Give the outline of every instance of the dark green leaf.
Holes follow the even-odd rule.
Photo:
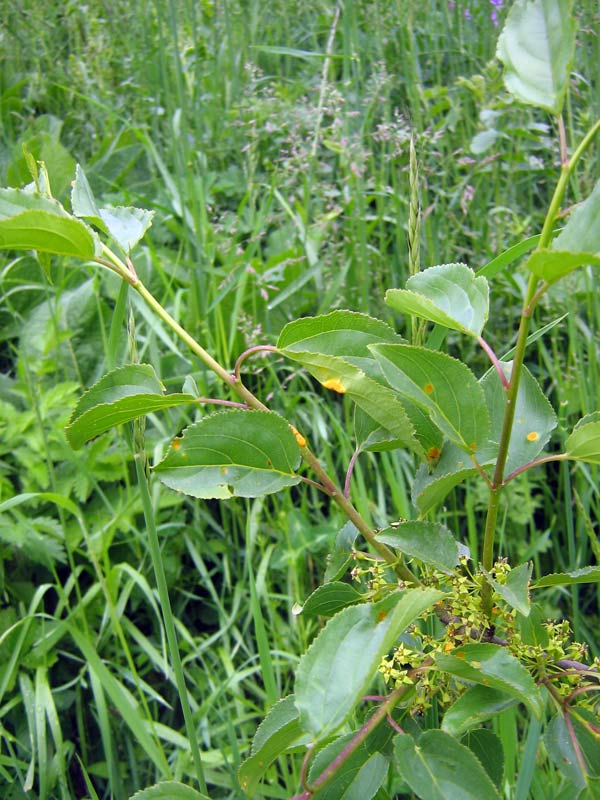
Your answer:
[[[424,611],[444,595],[436,590],[413,589],[393,598],[374,604],[363,604],[346,608],[330,620],[300,660],[296,678],[296,704],[300,712],[302,727],[316,738],[322,739],[340,727],[348,717],[371,683],[382,658],[391,648],[402,631]],[[390,601],[395,602],[395,606],[389,607]]]
[[[369,357],[367,345],[382,342],[399,342],[403,340],[388,325],[381,321],[363,314],[344,310],[339,310],[323,316],[302,318],[286,325],[279,336],[277,347],[291,357],[291,353],[315,353],[345,358],[350,356],[361,357]]]
[[[378,539],[392,548],[406,555],[420,560],[442,571],[451,574],[458,561],[458,544],[447,527],[440,523],[421,521],[406,521],[383,530],[376,535]]]
[[[405,290],[395,289],[388,290],[385,296],[385,302],[397,311],[428,320],[433,323],[477,337],[481,332],[487,320],[489,308],[489,293],[487,280],[481,276],[477,277],[467,265],[458,263],[435,266],[419,272],[408,279]]]
[[[489,576],[488,580],[496,593],[500,595],[510,606],[526,617],[529,615],[530,609],[529,586],[533,566],[531,562],[519,566],[511,570],[508,574],[505,582],[501,583]]]
[[[570,711],[571,731],[562,713],[557,713],[549,723],[544,736],[544,740],[549,756],[569,781],[582,788],[591,784],[590,780],[600,776],[600,741],[588,725],[598,726],[597,716],[588,710],[576,708]],[[573,737],[575,737],[582,763],[578,757]]]
[[[336,539],[333,550],[327,557],[327,565],[325,573],[325,581],[337,581],[345,574],[352,558],[352,552],[354,548],[354,543],[358,535],[358,531],[352,522],[348,521],[338,533]]]
[[[517,702],[515,698],[502,691],[481,685],[474,685],[466,690],[445,713],[442,723],[442,730],[454,736],[458,736],[479,724],[486,721]]]
[[[238,774],[240,785],[245,793],[253,799],[256,795],[260,780],[268,768],[275,759],[287,751],[290,747],[300,745],[305,735],[300,728],[299,715],[294,702],[294,696],[290,695],[274,705],[258,728],[253,740],[250,756],[242,763]]]
[[[395,762],[401,776],[421,800],[500,800],[500,795],[481,764],[472,751],[444,732],[437,730],[429,730],[420,736],[416,744],[411,736],[405,734],[398,736],[395,742]]]
[[[503,781],[504,771],[504,755],[502,743],[500,739],[493,731],[483,728],[479,728],[470,731],[462,740],[462,743],[472,751],[481,763],[496,787],[501,790]]]
[[[298,483],[301,478],[295,473],[301,458],[298,444],[287,422],[276,414],[262,411],[234,410],[211,415],[188,427],[171,446],[166,456],[154,469],[160,480],[169,487],[198,498],[256,497],[275,492]]]
[[[309,616],[319,616],[330,617],[346,607],[364,601],[364,596],[348,583],[334,581],[320,586],[312,593],[298,610],[294,609],[294,613]]]
[[[547,575],[535,581],[530,588],[537,589],[548,587],[573,585],[584,583],[596,583],[600,582],[600,567],[588,566],[565,573],[556,573]]]
[[[385,376],[392,388],[418,405],[430,415],[432,421],[448,439],[470,453],[474,453],[478,447],[486,441],[489,434],[489,417],[482,389],[472,372],[461,362],[443,353],[409,345],[395,344],[377,344],[369,347],[378,361]]]
[[[98,238],[86,224],[69,215],[57,201],[24,190],[12,189],[0,189],[0,249],[19,250],[35,250],[40,252],[74,257],[82,259],[91,259],[100,254],[101,248]]]
[[[559,115],[562,109],[574,56],[576,25],[571,15],[572,0],[515,0],[507,17],[504,29],[498,41],[497,55],[505,67],[505,83],[510,92],[520,101],[544,109],[554,115]]]
[[[78,449],[91,439],[105,432],[114,426],[128,422],[155,411],[196,402],[192,395],[178,394],[164,395],[164,388],[158,379],[152,367],[148,365],[129,365],[116,369],[104,376],[81,397],[72,415],[66,430],[67,439],[74,449]]]
[[[386,777],[389,765],[384,756],[377,752],[371,753],[368,747],[363,743],[341,766],[331,781],[316,795],[321,800],[371,800],[376,794]],[[352,739],[356,733],[350,733],[331,743],[318,752],[311,764],[308,779],[309,785],[314,782]]]
[[[436,658],[436,663],[439,668],[463,680],[476,683],[505,692],[526,705],[538,719],[542,715],[544,703],[539,690],[526,668],[505,647],[489,643],[480,643],[461,646],[449,654],[439,654]]]

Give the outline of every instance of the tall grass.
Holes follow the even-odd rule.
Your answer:
[[[521,236],[536,233],[557,167],[556,133],[541,115],[510,105],[493,54],[497,32],[487,2],[292,2],[155,0],[151,4],[2,2],[0,15],[0,171],[3,182],[24,183],[21,142],[46,161],[66,197],[71,157],[82,163],[96,192],[108,202],[155,208],[156,221],[134,261],[157,296],[218,359],[232,368],[238,354],[250,345],[273,341],[284,323],[293,317],[347,307],[383,316],[404,330],[382,303],[383,290],[406,279],[410,138],[414,136],[419,163],[422,218],[421,265],[463,260],[478,269]],[[88,797],[121,797],[164,776],[193,780],[193,763],[179,708],[131,448],[122,435],[104,436],[82,453],[71,453],[61,432],[79,390],[128,356],[126,293],[112,282],[56,262],[49,283],[28,255],[1,264],[0,523],[2,609],[0,613],[0,785],[5,797]],[[317,586],[326,553],[343,521],[310,489],[248,505],[189,502],[152,483],[150,499],[175,618],[189,700],[212,798],[240,797],[236,774],[258,722],[276,698],[290,691],[294,665],[316,629],[291,609]],[[504,512],[503,551],[549,571],[573,568],[598,557],[597,523],[600,507],[597,469],[558,469],[549,482],[523,476]],[[561,430],[597,405],[600,309],[591,274],[584,273],[550,295],[537,325],[569,316],[532,347],[531,364],[561,413]],[[299,419],[327,468],[342,478],[353,452],[351,412],[287,364],[257,356],[246,363],[248,384]],[[355,505],[375,525],[413,514],[406,489],[413,466],[404,454],[361,455],[352,488]],[[577,7],[582,23],[566,122],[570,141],[600,112],[598,5],[588,0]],[[135,302],[137,353],[174,389],[193,379],[204,396],[222,391]],[[547,614],[573,616],[576,633],[597,653],[598,590],[574,587],[570,593],[544,595]],[[489,337],[499,350],[508,350],[523,279],[517,272],[498,274]],[[482,509],[476,496],[458,490],[446,508],[446,520],[477,553]],[[176,411],[148,420],[145,449],[154,457],[192,417]],[[288,764],[265,792],[268,797],[287,797],[296,789],[298,776]],[[593,186],[600,162],[596,149],[582,168],[580,186]],[[511,754],[516,774],[538,732],[529,731],[525,753]],[[507,744],[518,719],[498,723]],[[521,770],[516,795],[527,797],[528,775]]]

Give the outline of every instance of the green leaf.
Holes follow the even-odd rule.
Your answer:
[[[473,373],[461,362],[443,353],[416,346],[397,344],[376,344],[369,348],[375,355],[389,384],[402,395],[407,397],[426,411],[433,422],[447,438],[469,453],[474,453],[477,448],[486,441],[489,433],[489,417],[483,391]]]
[[[77,164],[76,171],[76,178],[73,184],[71,199],[72,210],[75,216],[89,219],[94,225],[110,235],[113,239],[124,252],[129,253],[144,235],[152,223],[154,212],[132,207],[114,207],[98,208],[90,186],[81,167]]]
[[[364,601],[364,596],[348,583],[333,581],[318,587],[307,599],[303,605],[298,608],[294,608],[294,615],[304,614],[306,616],[318,616],[331,617],[346,607]]]
[[[411,495],[412,501],[422,515],[441,503],[452,489],[468,477],[478,473],[469,456],[465,452],[453,444],[446,442],[443,447],[439,461],[432,467],[422,466],[418,471],[413,485]],[[475,456],[481,466],[486,466],[493,462],[485,458],[485,454],[476,452]]]
[[[411,736],[405,734],[398,736],[395,742],[395,764],[401,776],[421,800],[500,800],[500,795],[481,764],[472,751],[444,732],[437,730],[429,730],[420,736],[416,743]]]
[[[19,189],[0,189],[0,249],[19,250],[35,250],[40,252],[86,259],[92,259],[101,253],[100,242],[92,230],[84,223],[68,214],[58,201]]]
[[[284,326],[277,343],[277,348],[283,351],[290,357],[292,353],[316,353],[337,356],[344,358],[349,356],[369,357],[368,345],[380,342],[397,342],[402,341],[401,337],[386,323],[364,314],[345,310],[338,310],[328,314],[316,317],[306,317],[294,321]]]
[[[75,173],[75,179],[72,184],[71,197],[71,206],[73,214],[77,217],[87,218],[96,226],[105,232],[107,232],[104,224],[100,216],[100,212],[94,196],[86,176],[81,166],[77,163]]]
[[[550,283],[554,282],[578,267],[584,265],[600,265],[600,182],[599,180],[587,199],[574,210],[560,234],[554,239],[550,250],[535,251],[526,262],[526,267],[539,277]]]
[[[458,545],[448,528],[440,523],[421,521],[406,521],[382,530],[377,535],[377,539],[403,554],[420,560],[450,575],[458,562],[459,553]]]
[[[571,733],[562,713],[557,713],[549,723],[544,736],[544,740],[549,756],[566,778],[581,788],[590,785],[590,778],[598,778],[600,774],[600,743],[596,735],[590,730],[589,725],[597,726],[598,722],[596,715],[586,709],[576,708],[569,711],[572,731],[576,739],[580,755],[583,762],[582,766],[577,755]]]
[[[352,554],[354,547],[354,543],[358,535],[358,530],[352,522],[348,521],[337,534],[335,543],[333,549],[327,557],[327,565],[324,577],[325,581],[338,581],[345,573],[352,559]]]
[[[371,800],[376,794],[386,778],[389,766],[387,759],[379,752],[371,753],[368,747],[363,743],[344,762],[336,772],[334,776],[316,796],[321,800]],[[308,777],[309,786],[314,782],[351,741],[356,733],[350,733],[329,744],[317,753],[311,764]]]
[[[130,796],[130,800],[209,800],[208,796],[197,791],[177,781],[164,781],[139,791]]]
[[[458,736],[469,730],[476,725],[486,721],[517,702],[516,698],[509,696],[506,692],[480,685],[475,685],[468,688],[447,710],[443,718],[441,727],[443,731],[454,736]]]
[[[378,423],[358,406],[356,406],[354,416],[354,433],[357,444],[357,448],[359,452],[371,451],[372,452],[380,452],[388,450],[397,449],[403,446],[401,441]]]
[[[529,587],[533,565],[529,562],[521,565],[511,570],[508,574],[505,583],[501,583],[497,581],[489,575],[487,577],[495,592],[499,595],[513,608],[526,617],[529,615],[530,611]]]
[[[597,411],[582,418],[575,426],[572,432],[566,440],[566,452],[569,458],[593,464],[600,464],[600,412]]]
[[[536,380],[527,369],[523,367],[517,396],[514,420],[505,469],[505,476],[510,475],[514,471],[528,464],[536,458],[550,439],[551,432],[556,426],[557,422],[555,413]],[[495,454],[498,450],[504,416],[506,393],[495,370],[490,370],[481,380],[491,417],[491,446]],[[512,362],[500,362],[506,379],[510,378]]]
[[[276,414],[262,411],[234,410],[211,415],[188,427],[171,446],[166,456],[154,469],[161,482],[173,489],[200,498],[256,497],[275,492],[298,483],[301,478],[295,473],[301,459],[299,447],[288,423]]]
[[[164,388],[158,379],[152,367],[148,365],[128,365],[112,371],[104,376],[81,397],[72,415],[66,430],[67,439],[74,449],[78,449],[91,439],[105,432],[114,426],[128,422],[155,411],[196,402],[192,395],[180,394],[164,395]]]
[[[515,0],[507,17],[504,29],[498,41],[497,56],[503,62],[505,69],[504,79],[508,89],[519,101],[544,109],[554,115],[559,115],[562,109],[574,56],[576,25],[571,15],[572,0]]]
[[[260,780],[274,760],[287,751],[290,747],[299,745],[306,736],[301,729],[299,721],[299,714],[294,703],[295,697],[291,694],[274,705],[258,728],[253,740],[250,757],[245,760],[240,767],[238,775],[241,788],[251,799],[256,796]]]
[[[479,336],[488,318],[489,304],[489,292],[487,280],[481,276],[477,277],[467,265],[460,263],[452,263],[432,267],[409,277],[404,290],[394,289],[386,291],[385,302],[397,311],[422,318],[434,323],[475,337]]]
[[[439,668],[463,680],[480,684],[505,692],[526,705],[538,719],[542,715],[544,703],[539,690],[526,668],[504,647],[489,643],[465,645],[456,649],[450,654],[439,654],[436,658],[436,663]]]
[[[129,253],[145,234],[151,224],[155,212],[133,207],[120,207],[100,208],[100,215],[111,237],[125,253]]]
[[[296,682],[296,704],[299,710],[303,729],[311,733],[315,739],[324,739],[344,723],[373,680],[382,657],[389,651],[402,631],[422,613],[444,595],[440,591],[413,589],[376,604],[363,604],[346,608],[331,619],[313,642],[301,659],[297,669]],[[391,609],[390,602],[396,602]]]
[[[558,586],[564,586],[585,583],[596,583],[600,582],[600,567],[588,566],[565,573],[555,573],[547,575],[539,579],[532,584],[531,589],[537,589]]]
[[[544,249],[534,251],[524,266],[547,283],[553,283],[581,266],[590,265],[596,266],[600,265],[600,255],[587,252],[575,252]]]
[[[462,743],[472,751],[481,763],[496,787],[501,791],[504,775],[504,755],[502,743],[500,739],[493,731],[482,728],[472,730],[462,739]]]
[[[413,426],[400,400],[385,384],[375,361],[368,349],[369,344],[377,342],[398,342],[402,339],[386,324],[363,314],[347,311],[336,311],[323,316],[304,318],[288,324],[281,333],[277,346],[286,357],[301,364],[326,388],[341,394],[347,394],[361,409],[395,437],[399,446],[410,448],[423,455],[422,447],[415,438]]]

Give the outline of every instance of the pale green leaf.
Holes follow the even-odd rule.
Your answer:
[[[100,254],[101,249],[99,240],[92,230],[83,222],[69,215],[58,201],[19,189],[0,189],[0,249],[19,250],[34,250],[44,253],[74,257],[82,259],[91,259]]]
[[[401,633],[422,613],[443,597],[443,593],[430,589],[414,589],[376,604],[363,604],[346,608],[331,619],[313,642],[301,659],[297,669],[296,682],[296,704],[299,710],[303,729],[312,734],[315,739],[324,739],[344,723],[373,680],[382,657],[389,651]]]
[[[409,520],[384,529],[377,534],[377,539],[397,551],[412,558],[416,558],[446,573],[451,573],[458,562],[458,544],[447,527],[440,523]]]
[[[129,253],[145,234],[152,223],[154,212],[139,208],[131,207],[100,208],[100,216],[112,238],[125,253]]]
[[[288,424],[279,416],[270,412],[243,410],[233,410],[211,415],[188,427],[171,446],[166,456],[154,469],[161,482],[173,489],[198,498],[256,497],[275,492],[298,483],[301,478],[295,473],[301,459],[299,446]]]
[[[467,265],[458,263],[435,266],[417,273],[409,278],[405,290],[395,289],[388,290],[385,297],[385,302],[397,311],[425,319],[433,323],[477,337],[481,332],[487,320],[489,308],[489,292],[487,280],[481,276],[477,277]]]
[[[503,30],[498,42],[497,53],[505,68],[505,83],[510,92],[520,101],[544,109],[554,115],[561,114],[574,55],[576,24],[571,15],[572,0],[515,0],[510,10]]]
[[[549,402],[535,379],[527,369],[523,367],[518,391],[514,418],[505,470],[505,477],[534,460],[542,451],[557,423],[556,416]],[[495,370],[490,370],[481,380],[491,418],[491,445],[493,452],[497,454],[503,423],[506,398],[506,393]],[[501,362],[501,366],[507,379],[510,378],[512,362]]]
[[[505,692],[526,705],[538,719],[543,712],[544,702],[539,690],[527,669],[504,647],[490,643],[467,644],[447,654],[438,654],[435,660],[438,668],[468,682],[476,683]]]
[[[569,436],[566,441],[566,452],[569,458],[593,464],[600,464],[600,411],[587,415],[578,422]]]
[[[469,748],[461,744],[451,736],[439,730],[429,730],[420,736],[416,743],[410,735],[403,734],[396,738],[394,750],[396,766],[401,776],[421,800],[500,800],[500,795],[480,762]]]
[[[478,447],[486,442],[489,434],[490,421],[483,391],[473,373],[461,362],[443,353],[409,345],[397,344],[377,344],[370,347],[391,387],[426,411],[433,422],[447,438],[469,453],[475,453]]]

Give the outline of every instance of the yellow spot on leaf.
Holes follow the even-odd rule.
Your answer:
[[[181,442],[178,440],[176,439],[172,441],[172,449],[176,451],[180,449],[181,445]]]
[[[426,394],[431,394],[434,390],[434,386],[432,383],[428,383],[424,386],[424,390]]]
[[[345,393],[346,389],[340,380],[336,378],[330,378],[322,383],[323,387],[331,390],[341,394]]]
[[[224,475],[226,475],[228,471],[227,467],[223,466],[221,468],[221,473]]]
[[[446,653],[449,652],[455,648],[455,646],[452,642],[448,641],[449,642],[446,642],[444,646],[444,650]]]
[[[539,433],[535,431],[531,431],[533,432],[528,433],[526,437],[528,441],[533,442],[537,441],[539,437]]]
[[[295,437],[298,445],[301,448],[306,446],[306,440],[293,425],[290,424],[289,426]]]

